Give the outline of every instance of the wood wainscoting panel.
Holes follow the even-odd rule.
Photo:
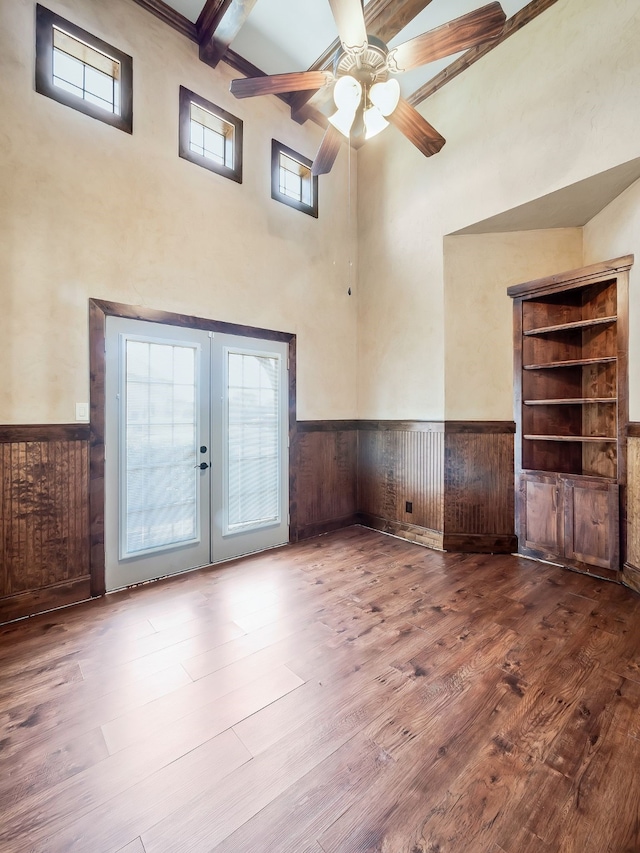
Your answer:
[[[622,575],[622,582],[640,593],[640,424],[635,423],[629,425],[627,444],[627,481],[626,498],[627,520],[627,537],[626,541],[627,553]]]
[[[442,548],[444,501],[444,478],[443,474],[444,442],[443,424],[437,422],[407,423],[361,422],[358,446],[358,508],[362,521],[368,526],[437,548]]]
[[[89,591],[88,427],[51,425],[49,438],[45,426],[0,427],[0,515],[2,530],[0,541],[0,621],[27,615],[41,609],[88,598]]]
[[[365,525],[436,548],[468,552],[508,553],[515,550],[514,519],[514,439],[515,425],[511,422],[463,421],[433,422],[407,421],[360,421],[358,448],[358,515]]]
[[[513,552],[517,546],[514,527],[514,425],[510,423],[477,422],[446,422],[445,429],[444,469],[445,496],[444,508],[444,549],[459,550],[478,552]]]
[[[298,422],[294,457],[295,501],[295,510],[292,514],[291,541],[297,541],[350,525],[356,521],[357,499],[357,449],[358,435],[355,422],[327,421]]]
[[[291,464],[291,541],[296,541],[360,522],[369,526],[436,549],[497,552],[513,550],[513,425],[482,422],[452,423],[416,421],[319,421],[297,422],[293,421]],[[93,396],[91,443],[88,425],[0,427],[0,510],[2,530],[0,545],[0,622],[103,593],[103,577],[97,570],[89,586],[91,553],[96,567],[102,566],[102,436],[95,410],[100,402],[100,393]],[[89,482],[89,453],[94,454],[93,481]]]

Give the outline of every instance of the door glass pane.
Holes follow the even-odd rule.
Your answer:
[[[226,375],[228,410],[227,435],[227,478],[228,514],[227,533],[280,523],[280,500],[279,417],[278,403],[279,395],[279,356],[263,355],[247,352],[227,351],[227,370]]]
[[[123,396],[124,400],[122,474],[121,559],[198,540],[198,520],[197,421],[197,380],[198,346],[126,338],[124,342]]]

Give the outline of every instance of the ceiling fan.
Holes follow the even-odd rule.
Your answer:
[[[427,157],[437,153],[445,143],[444,139],[413,106],[401,97],[398,81],[389,75],[405,72],[446,56],[475,46],[499,36],[507,18],[499,2],[494,2],[390,49],[381,39],[367,34],[362,0],[329,0],[341,43],[336,53],[332,71],[306,71],[237,79],[231,82],[230,91],[238,98],[312,90],[332,85],[337,112],[329,118],[329,124],[313,163],[312,175],[327,174],[333,166],[343,138],[370,138],[392,123]]]

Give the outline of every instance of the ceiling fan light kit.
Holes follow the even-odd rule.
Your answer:
[[[372,105],[378,109],[382,116],[386,117],[393,113],[397,106],[400,98],[400,86],[396,78],[384,82],[376,83],[370,88],[369,97]]]
[[[498,38],[507,18],[499,2],[493,2],[401,44],[390,50],[379,38],[367,34],[361,0],[329,0],[341,43],[334,60],[333,70],[298,72],[232,80],[231,93],[240,98],[261,95],[315,90],[330,85],[334,85],[333,98],[338,111],[328,119],[329,125],[313,163],[312,175],[324,174],[330,171],[337,155],[341,137],[370,139],[392,123],[427,157],[437,153],[445,143],[445,139],[406,101],[400,97],[400,86],[395,78],[388,79],[389,73],[400,73]]]
[[[356,116],[356,109],[351,110],[345,109],[337,111],[333,116],[329,117],[329,121],[341,134],[347,138],[349,138],[351,134],[351,130]]]
[[[364,111],[365,139],[369,140],[390,125],[386,118],[391,115],[397,107],[400,99],[400,85],[396,79],[391,79],[384,82],[373,83],[368,93],[368,105]]]
[[[368,140],[384,130],[389,126],[389,122],[385,119],[380,110],[373,106],[365,110],[363,114],[363,119],[365,130],[365,139]]]
[[[334,87],[333,96],[338,111],[328,119],[345,137],[349,137],[362,96],[362,86],[356,78],[349,75],[346,75],[337,79]]]

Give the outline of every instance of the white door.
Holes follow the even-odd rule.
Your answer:
[[[108,316],[106,340],[106,386],[105,549],[107,590],[116,589],[288,542],[288,414],[287,347],[285,343],[219,334]]]
[[[288,418],[287,344],[270,341],[215,334],[212,340],[212,421],[214,425],[212,443],[212,560],[219,561],[287,542],[289,537],[288,500]]]

